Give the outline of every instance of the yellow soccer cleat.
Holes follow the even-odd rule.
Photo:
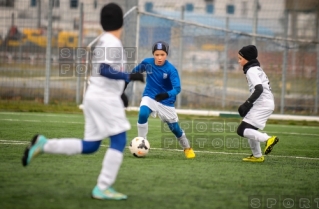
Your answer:
[[[264,156],[258,157],[260,158],[255,157],[252,155],[248,156],[250,157],[243,158],[243,161],[248,162],[264,162]]]
[[[277,136],[273,136],[266,141],[266,146],[264,152],[265,155],[269,154],[272,150],[274,145],[278,143],[279,142],[279,138]]]
[[[195,158],[195,154],[193,149],[191,148],[185,148],[184,151],[186,158],[190,159]]]

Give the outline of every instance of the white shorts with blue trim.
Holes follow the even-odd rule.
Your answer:
[[[172,107],[164,105],[149,97],[145,96],[141,98],[143,99],[142,100],[140,104],[140,107],[144,105],[145,106],[149,107],[152,111],[151,116],[155,118],[158,115],[160,119],[164,122],[173,123],[178,122],[178,116],[176,112],[175,107]]]

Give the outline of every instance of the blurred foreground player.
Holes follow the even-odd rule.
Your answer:
[[[73,155],[78,154],[88,154],[96,152],[100,146],[102,140],[108,137],[110,138],[110,146],[107,150],[104,157],[101,170],[97,180],[97,184],[92,191],[92,198],[99,199],[107,199],[118,200],[127,199],[127,196],[114,190],[112,186],[115,181],[123,159],[123,153],[126,143],[126,131],[130,129],[130,124],[126,118],[124,107],[127,103],[125,95],[122,94],[126,82],[135,80],[144,82],[143,74],[129,74],[115,69],[122,69],[124,58],[120,64],[117,62],[107,57],[99,61],[93,58],[93,64],[96,68],[93,68],[89,86],[84,98],[85,131],[83,140],[74,138],[48,139],[42,135],[35,135],[30,144],[26,149],[22,159],[23,166],[27,166],[38,155],[42,153],[59,154]],[[123,22],[123,15],[122,10],[117,4],[109,3],[102,8],[100,15],[101,24],[105,32],[100,39],[97,46],[106,50],[110,47],[122,50],[123,46],[120,40]]]

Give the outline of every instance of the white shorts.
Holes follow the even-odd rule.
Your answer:
[[[126,116],[123,104],[120,97],[103,97],[102,94],[99,98],[87,97],[84,100],[85,127],[84,139],[87,141],[95,141],[104,139],[107,137],[115,135],[126,131],[131,128],[130,124],[127,119]]]
[[[178,117],[174,107],[166,106],[149,97],[145,96],[141,98],[143,99],[142,100],[140,104],[140,107],[144,105],[145,106],[149,107],[152,111],[151,116],[155,118],[158,113],[159,118],[164,122],[173,123],[178,122]]]
[[[259,106],[253,106],[244,118],[243,121],[252,125],[261,130],[263,130],[266,125],[266,123],[268,119],[273,112],[273,109],[265,108],[263,108]]]

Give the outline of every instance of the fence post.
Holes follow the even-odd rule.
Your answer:
[[[254,0],[254,10],[253,25],[253,29],[252,33],[255,35],[257,35],[258,19],[258,0]],[[252,39],[252,45],[256,45],[256,36],[253,36]]]
[[[82,67],[82,59],[80,55],[79,57],[77,57],[77,64],[80,64],[79,65],[79,69],[78,67],[76,64],[75,70],[76,68],[75,74],[77,79],[76,86],[76,104],[80,104],[80,96],[81,82],[82,72],[80,72],[77,71],[79,70],[81,71]],[[79,31],[78,46],[79,48],[82,47],[83,28],[83,14],[84,16],[83,9],[83,3],[81,3],[80,6],[80,10],[79,27]],[[84,69],[85,71],[89,69]],[[75,51],[77,52],[77,50]],[[86,53],[88,53],[87,51]],[[77,53],[75,54],[77,55]]]
[[[37,2],[37,28],[40,28],[41,26],[41,0],[37,0],[36,4]],[[50,2],[49,3],[50,5]]]
[[[45,72],[46,80],[45,78],[44,100],[44,104],[48,104],[49,102],[49,94],[50,82],[51,64],[51,51],[52,33],[52,16],[53,0],[49,0],[48,9],[48,26],[47,37],[46,56],[46,68]]]
[[[285,34],[285,38],[284,51],[283,58],[282,75],[282,81],[281,102],[280,113],[283,114],[284,114],[285,99],[286,89],[286,76],[287,68],[288,50],[288,40],[287,42],[288,34],[288,12],[286,9],[285,14],[285,24],[284,28]]]
[[[136,30],[136,43],[135,41],[136,47],[135,46],[136,54],[136,63],[138,66],[139,62],[139,49],[138,51],[139,47],[139,41],[140,25],[140,13],[138,8],[136,8],[137,13]],[[136,89],[136,82],[133,82],[132,93],[132,102],[131,106],[135,106]]]
[[[316,93],[314,109],[314,113],[316,114],[318,113],[319,93],[319,44],[318,42],[317,45],[317,67],[316,84]],[[319,22],[319,21],[317,18],[317,39],[319,43]],[[317,16],[319,17],[319,12],[316,14],[318,14]]]
[[[183,48],[183,35],[184,25],[185,24],[181,23],[180,35],[179,50],[179,65],[178,63],[179,69],[179,74],[180,80],[182,83],[182,75],[183,53],[184,49]],[[181,93],[177,95],[177,108],[180,109],[181,105],[181,97],[182,91]],[[185,9],[184,4],[181,8],[181,20],[184,20],[184,13]]]
[[[227,86],[227,82],[228,78],[227,79],[228,63],[228,32],[225,32],[225,36],[224,51],[224,62],[223,79],[223,86],[222,103],[222,107],[223,109],[226,105]],[[226,30],[229,30],[229,16],[227,16],[226,19],[226,26],[225,24]]]

